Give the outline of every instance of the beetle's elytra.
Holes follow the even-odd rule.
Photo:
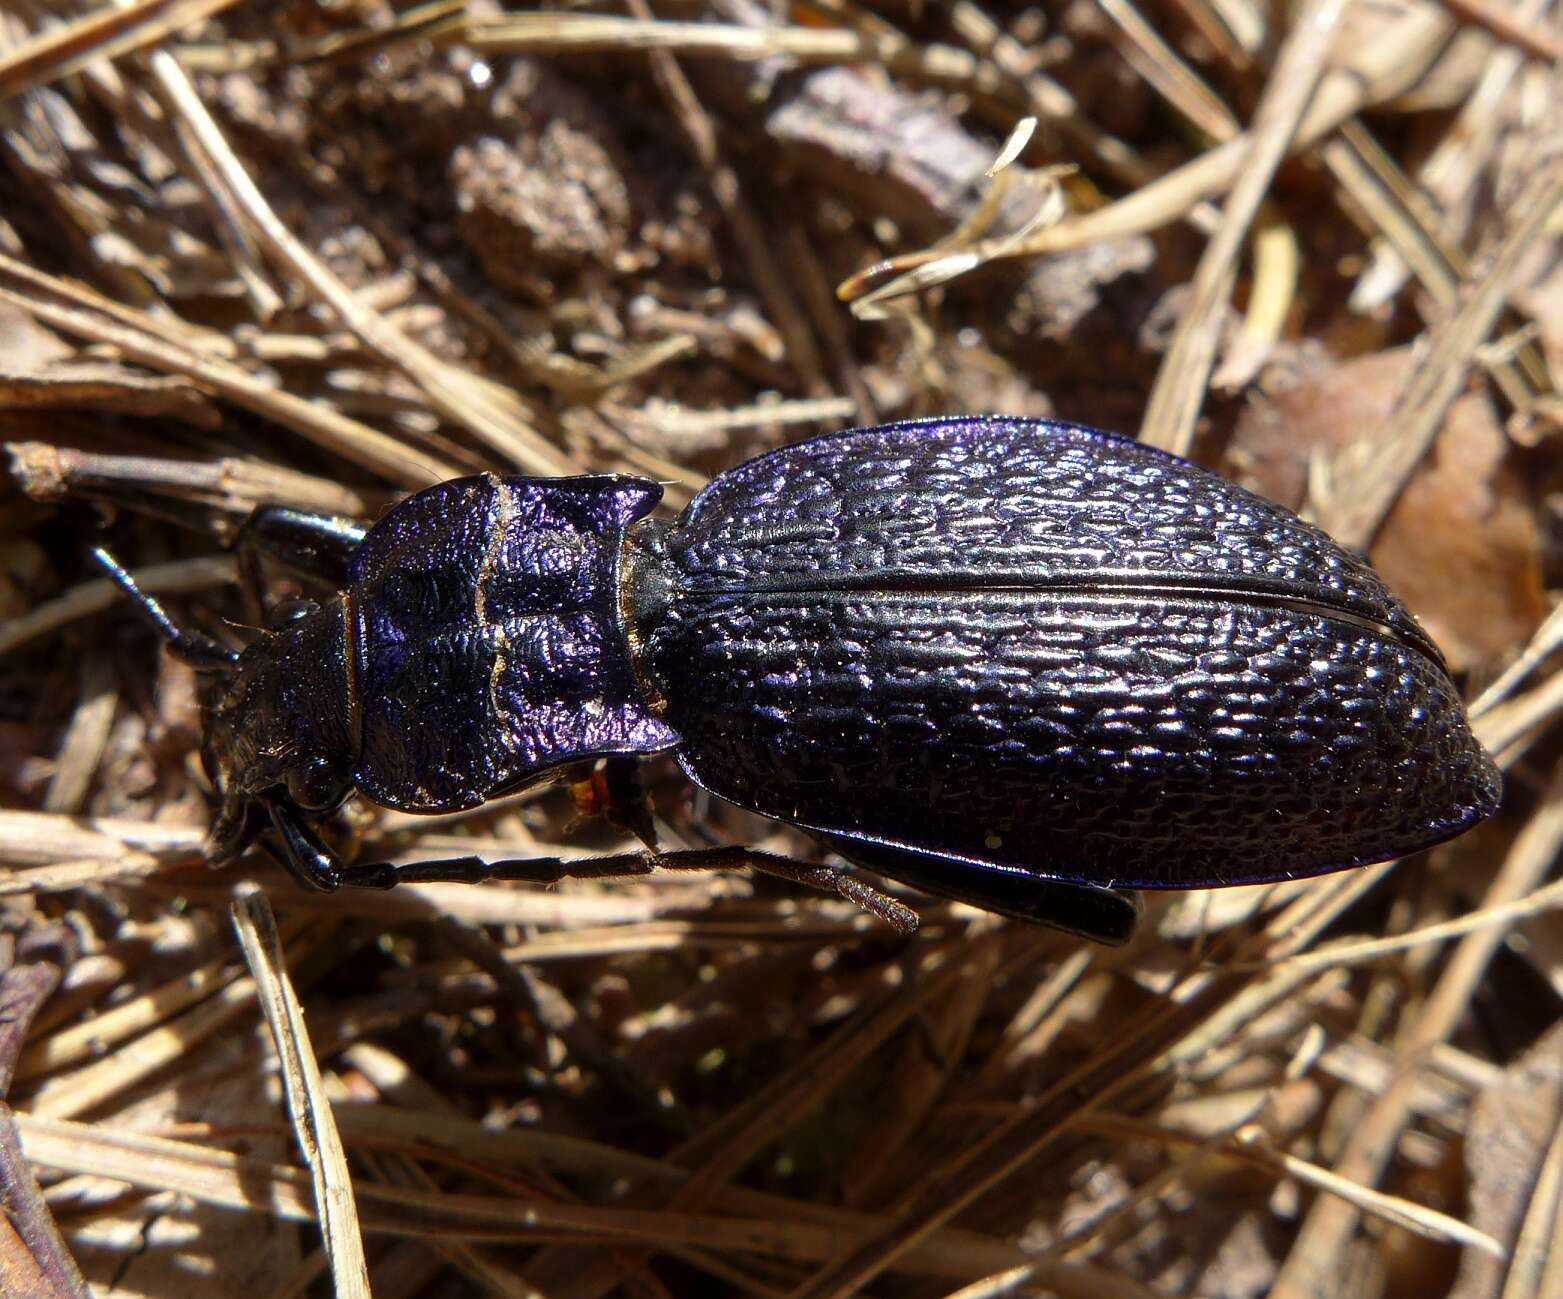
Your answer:
[[[210,843],[215,860],[233,858],[260,834],[297,875],[318,886],[410,879],[540,878],[646,870],[643,853],[578,864],[545,861],[341,867],[307,823],[355,790],[386,806],[427,813],[468,807],[594,758],[672,751],[692,780],[728,800],[802,828],[849,859],[925,891],[1114,942],[1128,936],[1135,907],[1120,890],[1252,883],[1342,869],[1422,849],[1459,833],[1495,810],[1501,781],[1472,732],[1436,647],[1367,565],[1288,512],[1182,460],[1089,428],[1032,419],[948,418],[830,434],[762,456],[717,477],[676,520],[652,519],[661,489],[646,480],[608,476],[553,480],[485,476],[443,483],[398,504],[371,529],[276,509],[259,511],[245,539],[331,581],[339,596],[289,611],[239,654],[175,627],[113,567],[182,655],[208,671],[206,757],[223,800]],[[894,920],[897,905],[824,869],[796,867],[815,882],[832,882]],[[706,852],[696,867],[734,860]]]

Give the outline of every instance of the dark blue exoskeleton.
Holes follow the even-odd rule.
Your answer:
[[[287,613],[239,655],[176,627],[104,557],[185,658],[211,669],[206,757],[223,800],[210,843],[214,861],[232,859],[269,825],[281,860],[314,886],[639,873],[656,863],[701,869],[746,863],[840,891],[904,928],[911,913],[847,874],[734,848],[588,859],[342,866],[308,824],[355,789],[382,805],[423,813],[462,809],[594,759],[672,750],[692,780],[723,798],[804,829],[848,859],[925,891],[1112,942],[1126,939],[1137,911],[1128,890],[1252,883],[1324,873],[1408,853],[1456,835],[1495,810],[1500,777],[1474,738],[1437,648],[1366,564],[1293,515],[1185,461],[1085,427],[1035,420],[960,417],[849,431],[778,450],[720,475],[671,523],[650,518],[661,491],[651,482],[612,476],[549,480],[486,476],[441,484],[400,503],[370,530],[278,509],[259,511],[244,539],[330,579],[342,594]]]

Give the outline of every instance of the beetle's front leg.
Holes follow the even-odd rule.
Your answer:
[[[296,807],[286,802],[267,803],[267,808],[278,842],[262,836],[261,844],[298,882],[311,889],[322,891],[335,891],[343,882],[344,868],[339,858],[319,837],[303,818]]]
[[[339,589],[347,584],[350,557],[364,539],[366,529],[351,520],[301,511],[280,505],[258,506],[242,526],[235,542],[241,585],[250,617],[263,624],[266,614],[265,583],[261,557],[268,557],[297,572]]]
[[[403,864],[384,862],[338,867],[336,884],[387,889],[398,884],[440,882],[472,883],[501,880],[548,884],[568,878],[595,879],[643,876],[657,869],[700,871],[751,869],[814,888],[837,893],[905,935],[916,931],[918,920],[914,911],[849,874],[832,867],[810,865],[776,854],[739,847],[720,847],[657,853],[631,852],[572,859],[541,857],[487,862],[474,856]]]

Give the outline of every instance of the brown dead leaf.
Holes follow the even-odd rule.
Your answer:
[[[1546,612],[1538,533],[1520,470],[1516,467],[1490,399],[1474,391],[1456,400],[1433,452],[1414,475],[1372,547],[1371,559],[1387,582],[1427,626],[1457,672],[1488,663],[1528,636]],[[1305,504],[1311,458],[1336,452],[1387,421],[1414,363],[1409,349],[1396,349],[1336,364],[1303,377],[1286,390],[1258,400],[1240,418],[1228,455],[1241,483],[1296,510]]]

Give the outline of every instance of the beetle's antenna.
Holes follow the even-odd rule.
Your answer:
[[[238,659],[237,652],[200,633],[177,627],[157,601],[141,589],[129,573],[103,546],[91,549],[91,557],[138,607],[164,638],[175,657],[197,669],[216,670],[230,668]]]

